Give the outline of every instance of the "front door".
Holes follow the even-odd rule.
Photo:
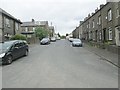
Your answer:
[[[115,28],[115,32],[116,44],[118,46],[120,46],[120,31],[118,27]]]
[[[105,43],[106,39],[106,29],[104,29],[103,32],[103,40]]]

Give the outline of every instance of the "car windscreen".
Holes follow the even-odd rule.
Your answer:
[[[49,39],[45,38],[40,41],[49,41],[47,40]]]
[[[75,42],[81,42],[81,40],[77,39],[72,40]]]
[[[0,50],[6,51],[7,50],[11,47],[12,43],[8,42],[4,42],[6,43],[0,43]]]

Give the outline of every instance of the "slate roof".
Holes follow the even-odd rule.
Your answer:
[[[35,27],[36,26],[41,26],[48,25],[48,21],[37,21],[31,22],[33,21],[29,22],[23,22],[23,24],[21,24],[22,27],[29,26],[27,27],[31,26]]]
[[[4,10],[0,8],[0,13],[1,13],[6,16],[12,19],[21,24],[22,24],[22,22],[11,15]]]
[[[24,22],[20,25],[23,27],[28,26],[36,26],[38,25],[34,23],[36,22]]]

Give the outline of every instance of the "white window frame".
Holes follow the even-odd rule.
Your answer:
[[[28,27],[25,27],[25,31],[28,32]]]
[[[112,19],[112,10],[110,10],[112,9],[108,10],[108,21],[111,21]]]
[[[95,28],[95,21],[93,19],[93,28]]]
[[[96,31],[92,32],[93,37],[92,38],[94,41],[95,39],[95,32]]]
[[[112,29],[110,26],[108,30],[109,30],[109,40],[113,40],[112,37],[113,37],[112,34],[113,34]]]
[[[120,15],[119,9],[117,7],[116,12],[116,17],[117,19]]]
[[[98,18],[98,24],[101,25],[101,14]]]
[[[33,27],[33,32],[35,32],[35,27]]]
[[[15,27],[18,32],[19,29],[19,24],[17,23],[15,23]]]
[[[88,29],[88,25],[87,23],[87,27]]]
[[[102,32],[100,30],[99,35],[99,39],[102,40]]]

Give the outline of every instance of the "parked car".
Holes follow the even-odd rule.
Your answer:
[[[0,60],[1,64],[11,64],[13,61],[14,60],[18,58],[23,56],[27,56],[29,52],[29,48],[27,42],[22,40],[14,40],[10,41],[7,41],[3,43],[0,43]]]
[[[72,45],[73,47],[76,46],[82,47],[83,45],[82,46],[82,41],[79,39],[73,39]]]
[[[40,42],[41,45],[46,45],[50,44],[50,39],[48,38],[43,38]]]
[[[55,42],[56,40],[56,38],[55,37],[51,37],[51,42]]]
[[[57,40],[61,40],[61,38],[59,37],[57,37]]]
[[[72,42],[73,40],[73,38],[69,38],[69,41]]]

